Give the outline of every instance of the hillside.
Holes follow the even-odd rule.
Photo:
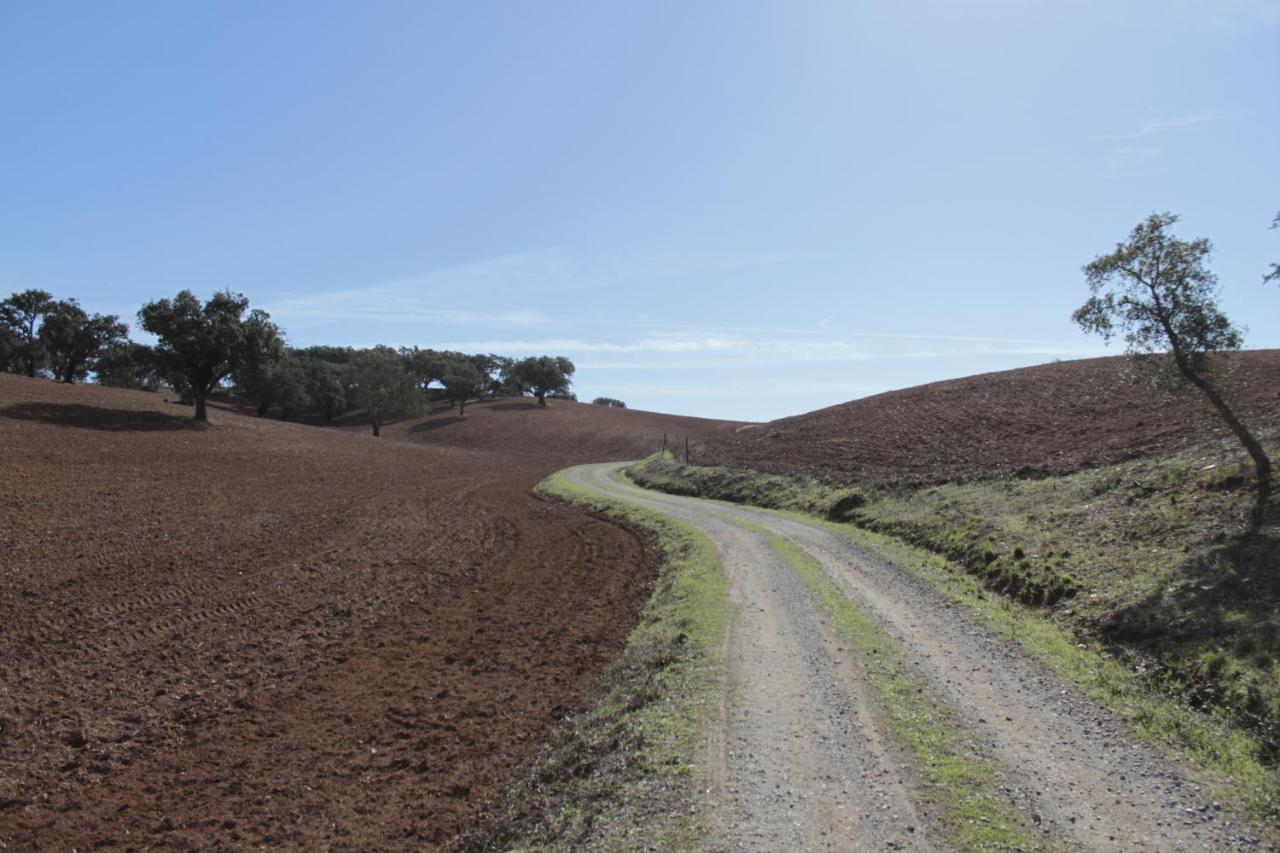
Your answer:
[[[1062,474],[1108,463],[1172,453],[1205,438],[1224,434],[1219,420],[1201,399],[1192,394],[1164,395],[1123,380],[1124,358],[1114,357],[1055,363],[946,381],[876,395],[801,415],[741,429],[698,446],[695,462],[810,477],[826,482],[915,485],[1005,476]],[[1235,353],[1225,360],[1240,415],[1261,430],[1280,424],[1280,349]]]
[[[597,406],[565,400],[550,400],[546,408],[539,408],[532,398],[501,398],[490,402],[468,404],[464,417],[440,402],[430,417],[401,421],[384,427],[383,436],[438,448],[472,451],[499,450],[528,455],[549,462],[556,461],[562,467],[586,461],[638,459],[660,451],[665,433],[673,444],[687,436],[691,442],[709,442],[732,436],[739,423]],[[342,421],[348,429],[364,433],[370,429],[357,415]]]
[[[404,441],[248,417],[217,408],[207,429],[192,425],[189,410],[152,394],[0,375],[0,626],[0,848],[88,848],[132,838],[141,846],[419,849],[443,843],[469,824],[535,752],[551,726],[616,655],[648,594],[657,563],[651,547],[628,531],[534,497],[528,490],[550,471],[608,450],[632,454],[661,431],[687,428],[683,420],[558,404],[547,411],[470,411],[462,424],[434,421]]]

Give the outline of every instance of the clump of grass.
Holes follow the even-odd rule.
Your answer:
[[[725,669],[717,649],[732,612],[713,544],[692,527],[659,514],[601,498],[556,474],[538,486],[540,493],[571,502],[649,533],[660,545],[666,558],[652,595],[623,652],[587,698],[585,709],[561,724],[525,778],[510,790],[479,831],[463,841],[463,849],[474,851],[521,849],[688,849],[706,845],[705,821],[694,795],[704,771],[698,760],[702,730],[718,711]]]
[[[784,559],[828,612],[835,626],[855,643],[894,730],[928,784],[922,788],[925,797],[937,803],[961,850],[1035,850],[1043,846],[1038,834],[1014,807],[995,795],[996,766],[969,737],[943,701],[933,696],[917,673],[913,673],[900,648],[874,618],[861,609],[832,582],[815,559],[785,538],[767,533],[770,547]]]
[[[858,489],[832,487],[821,483],[728,468],[685,465],[675,460],[655,455],[627,470],[627,476],[641,486],[671,493],[798,511],[826,516],[840,514],[860,505],[866,499]]]

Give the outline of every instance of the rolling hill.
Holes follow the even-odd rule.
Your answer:
[[[1056,363],[956,379],[885,393],[720,435],[698,447],[696,462],[813,478],[824,482],[916,485],[1007,476],[1046,476],[1135,458],[1166,454],[1226,431],[1210,408],[1195,393],[1162,393],[1124,381],[1125,358],[1113,357]],[[1260,431],[1280,426],[1280,349],[1235,353],[1224,360],[1238,412]]]

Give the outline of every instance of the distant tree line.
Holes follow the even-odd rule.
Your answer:
[[[432,399],[448,401],[463,417],[468,402],[499,396],[532,395],[542,408],[549,398],[577,400],[570,389],[576,366],[563,356],[539,356],[517,359],[504,356],[418,348],[378,346],[366,349],[332,346],[291,347],[265,311],[250,308],[247,297],[225,290],[202,302],[189,290],[144,305],[137,314],[141,327],[158,338],[155,347],[129,340],[127,325],[114,315],[87,314],[74,299],[60,301],[42,290],[26,290],[0,301],[0,370],[72,383],[90,378],[102,385],[143,390],[172,389],[194,406],[194,419],[207,420],[207,398],[218,389],[234,390],[264,417],[274,410],[282,420],[313,415],[329,421],[348,411],[363,410],[376,436],[386,420],[424,412]]]
[[[626,403],[619,399],[608,397],[597,397],[592,400],[592,405],[615,408],[626,408]]]

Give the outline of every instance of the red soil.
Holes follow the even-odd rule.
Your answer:
[[[834,483],[921,484],[1004,476],[1058,474],[1137,457],[1163,454],[1227,432],[1219,419],[1195,391],[1166,396],[1123,380],[1124,358],[1104,358],[1057,363],[942,382],[882,394],[745,429],[697,446],[695,462],[806,476]],[[1227,359],[1229,382],[1240,415],[1257,430],[1269,431],[1280,425],[1280,349],[1237,353]]]
[[[420,444],[213,412],[212,428],[194,429],[186,410],[157,395],[0,376],[0,849],[321,847],[352,849],[417,849],[447,845],[534,755],[550,727],[617,653],[649,590],[657,563],[653,548],[628,530],[533,497],[528,490],[545,474],[570,462],[637,456],[668,432],[690,429],[682,420],[559,403],[553,408],[475,406],[463,420],[425,428],[389,427]],[[701,421],[706,436],[727,426]]]

